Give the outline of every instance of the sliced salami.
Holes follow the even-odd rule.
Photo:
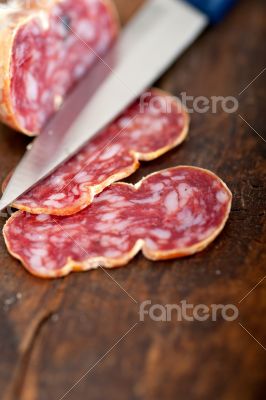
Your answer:
[[[107,186],[132,174],[139,167],[139,160],[153,160],[184,141],[187,135],[189,122],[188,116],[179,103],[172,96],[157,89],[152,89],[147,95],[146,104],[142,97],[131,106],[115,121],[94,138],[75,156],[63,165],[56,171],[26,194],[19,198],[13,206],[21,210],[35,214],[66,215],[72,215],[89,205],[93,200],[94,196],[99,193]]]
[[[118,33],[118,20],[116,11],[110,0],[57,0],[31,1],[23,0],[0,9],[0,120],[15,129],[31,136],[35,135],[60,106],[69,90],[82,78],[98,57],[103,55],[111,45]]]
[[[91,206],[72,216],[60,217],[45,215],[34,215],[20,211],[13,215],[4,227],[4,237],[10,253],[21,261],[27,270],[37,276],[44,278],[52,278],[64,276],[73,271],[83,271],[97,268],[101,266],[109,268],[118,267],[126,264],[141,250],[148,259],[155,260],[169,259],[191,255],[202,250],[217,237],[222,230],[229,216],[232,196],[226,185],[215,175],[209,171],[193,167],[181,166],[152,174],[135,185],[116,183],[97,196]]]

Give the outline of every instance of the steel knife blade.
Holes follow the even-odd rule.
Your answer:
[[[190,45],[208,24],[208,16],[181,0],[148,0],[137,14],[124,29],[115,45],[104,59],[100,59],[94,67],[70,95],[63,106],[56,114],[35,140],[18,165],[13,174],[0,201],[1,210],[11,204],[20,196],[52,172],[61,164],[77,152],[90,138],[101,130],[116,117],[161,75],[184,50]]]

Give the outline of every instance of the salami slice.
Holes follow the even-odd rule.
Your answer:
[[[153,89],[149,93],[145,94],[146,104],[142,97],[130,107],[115,121],[94,138],[75,156],[63,165],[54,173],[16,201],[13,207],[35,214],[71,215],[86,207],[92,202],[95,195],[99,193],[107,186],[132,174],[139,166],[139,160],[151,160],[156,158],[181,143],[186,137],[188,130],[188,116],[179,103],[172,96],[157,89]]]
[[[168,259],[190,255],[202,250],[217,237],[224,227],[230,211],[232,195],[226,185],[215,175],[209,171],[193,167],[181,166],[152,174],[135,185],[116,182],[96,197],[92,205],[72,216],[60,217],[45,215],[35,215],[19,211],[11,217],[4,228],[4,237],[10,253],[21,261],[27,270],[40,277],[47,278],[61,277],[73,271],[84,271],[103,266],[109,268],[125,265],[141,250],[148,259],[155,260]]]
[[[35,135],[59,107],[70,89],[85,73],[98,57],[104,54],[111,45],[118,33],[118,21],[117,14],[110,0],[57,0],[31,1],[24,0],[0,9],[0,120],[15,129],[31,136]]]

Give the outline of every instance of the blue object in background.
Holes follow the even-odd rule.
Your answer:
[[[193,5],[198,8],[206,14],[207,14],[209,18],[211,23],[216,23],[220,21],[225,15],[233,6],[236,2],[238,0],[186,0]]]

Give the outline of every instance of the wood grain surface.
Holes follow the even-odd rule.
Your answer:
[[[179,148],[156,161],[144,165],[128,182],[134,182],[154,171],[179,164],[193,165],[211,169],[227,182],[234,195],[233,207],[229,222],[220,237],[205,251],[193,257],[166,262],[151,262],[139,255],[125,268],[105,272],[101,270],[85,273],[75,273],[61,280],[46,281],[32,277],[7,252],[1,236],[0,243],[0,398],[4,400],[84,400],[157,400],[240,399],[245,400],[265,398],[265,349],[266,345],[265,322],[266,301],[265,256],[265,140],[258,135],[265,136],[265,84],[266,80],[265,39],[265,0],[243,0],[221,24],[207,30],[159,81],[158,86],[176,95],[184,91],[191,96],[235,96],[239,101],[239,109],[234,114],[228,114],[219,109],[217,113],[191,114],[192,124],[188,140]],[[147,299],[160,304],[177,304],[183,299],[193,304],[235,304],[239,309],[239,318],[233,322],[227,322],[220,318],[215,322],[155,322],[148,318],[143,322],[139,322],[139,304]],[[16,165],[29,140],[1,125],[0,138],[1,180]],[[141,2],[136,0],[116,0],[124,23]],[[6,220],[1,217],[1,228]]]

